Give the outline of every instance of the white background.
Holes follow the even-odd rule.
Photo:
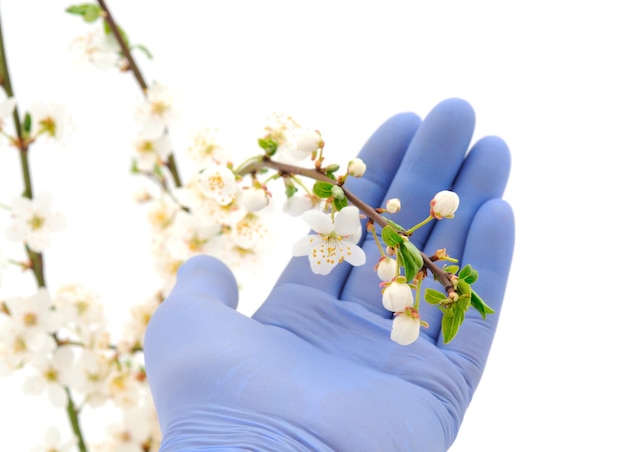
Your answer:
[[[512,152],[513,170],[505,197],[514,207],[517,225],[515,258],[501,321],[485,374],[452,451],[483,451],[626,450],[623,437],[625,393],[623,320],[626,314],[623,290],[624,224],[623,154],[626,149],[626,80],[624,15],[618,1],[472,1],[301,2],[287,1],[111,0],[109,6],[134,43],[144,44],[156,55],[153,61],[138,57],[147,79],[161,81],[177,90],[184,121],[172,134],[183,150],[190,130],[198,126],[219,127],[235,151],[245,158],[266,116],[275,110],[291,114],[303,124],[322,130],[328,149],[346,157],[354,155],[376,126],[394,113],[413,110],[423,117],[439,100],[459,96],[471,102],[477,113],[477,137],[493,134],[505,138]],[[64,148],[40,146],[31,153],[36,191],[50,190],[69,221],[68,231],[57,237],[47,257],[49,285],[53,288],[69,282],[83,282],[96,288],[113,311],[147,297],[155,283],[149,267],[146,218],[135,211],[130,195],[136,181],[128,174],[130,145],[135,126],[129,118],[141,94],[129,74],[76,69],[67,50],[70,41],[90,28],[62,11],[72,2],[57,0],[1,0],[0,11],[15,92],[22,106],[40,100],[65,102],[75,127]],[[65,426],[62,412],[47,412],[48,401],[21,395],[21,382],[3,378],[0,384],[0,450],[27,450],[49,422]],[[7,147],[0,149],[0,201],[8,202],[22,188],[16,156]],[[32,280],[13,273],[3,275],[3,293],[31,290]],[[288,244],[276,250],[276,270],[264,278],[275,278],[288,255]],[[250,313],[262,300],[243,294],[241,310]]]

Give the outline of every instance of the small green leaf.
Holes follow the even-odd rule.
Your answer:
[[[444,343],[448,343],[452,341],[458,332],[459,328],[464,320],[464,311],[461,309],[456,309],[453,307],[449,308],[450,314],[442,316],[442,326],[441,326],[444,339]]]
[[[401,264],[404,268],[404,273],[408,282],[414,281],[413,280],[423,265],[423,259],[418,249],[409,241],[405,241],[401,242],[398,247],[399,252],[398,255],[401,256]]]
[[[470,294],[472,291],[471,287],[465,280],[461,279],[460,278],[457,282],[457,292],[460,294]]]
[[[389,246],[394,247],[404,242],[404,237],[394,230],[394,228],[390,225],[386,225],[382,230],[381,235],[384,242]]]
[[[439,305],[442,301],[447,299],[447,296],[441,292],[434,289],[428,288],[425,289],[424,297],[425,301],[431,304],[435,305]]]
[[[31,132],[32,124],[32,117],[30,113],[26,112],[23,123],[23,129],[26,134],[28,134]]]
[[[477,295],[475,291],[471,291],[471,304],[481,315],[484,321],[486,319],[486,315],[495,313],[495,310],[486,304],[478,294]]]
[[[344,197],[343,199],[335,198],[333,198],[333,204],[336,210],[339,211],[345,207],[349,206],[348,205],[348,200]]]
[[[99,5],[95,4],[82,4],[70,6],[66,8],[66,12],[68,13],[82,16],[84,21],[90,23],[94,22],[100,18],[102,14],[103,10]]]
[[[478,278],[478,272],[471,267],[471,265],[467,264],[468,265],[464,266],[459,275],[459,278],[464,280],[470,285],[474,283]]]
[[[285,184],[285,193],[287,198],[291,198],[293,196],[297,193],[298,189],[295,185],[291,184]]]
[[[134,45],[129,49],[137,49],[141,51],[148,59],[152,60],[153,58],[153,56],[151,52],[143,45]]]
[[[263,149],[268,156],[270,156],[274,155],[278,147],[277,143],[270,139],[260,138],[259,137],[258,142],[259,146]]]
[[[405,231],[405,228],[394,222],[388,218],[384,217],[387,222],[397,231],[401,232]]]
[[[318,197],[323,198],[328,198],[332,196],[332,190],[335,185],[327,182],[316,181],[313,187],[313,191]]]
[[[451,274],[455,274],[458,272],[459,268],[459,266],[457,265],[449,265],[451,266],[446,266],[443,268],[446,272]]]

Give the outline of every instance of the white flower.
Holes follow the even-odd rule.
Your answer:
[[[401,203],[400,199],[396,198],[393,198],[388,200],[387,199],[385,208],[387,212],[392,214],[395,213],[399,212],[401,208]]]
[[[381,281],[389,281],[393,279],[396,275],[397,269],[397,262],[392,258],[387,256],[381,258],[376,265],[375,268],[377,275]]]
[[[203,167],[211,162],[220,161],[222,156],[223,151],[222,147],[218,144],[217,131],[214,129],[205,128],[195,133],[195,134],[192,138],[192,145],[187,149],[189,157]]]
[[[63,319],[59,313],[51,309],[52,305],[49,293],[44,289],[39,289],[33,296],[26,298],[10,298],[5,301],[13,325],[13,329],[12,333],[14,337],[19,337],[23,344],[24,348],[34,352],[46,346],[50,339],[50,334],[54,332],[61,326]]]
[[[431,201],[430,204],[430,215],[438,220],[444,218],[453,218],[455,213],[459,206],[459,196],[454,192],[445,190],[437,193]]]
[[[323,141],[321,136],[319,132],[314,130],[308,129],[303,129],[298,131],[295,137],[295,149],[299,154],[295,155],[302,157],[299,159],[303,159],[309,156],[316,151],[323,145]]]
[[[157,164],[164,162],[171,153],[172,149],[171,141],[168,135],[165,134],[153,139],[143,138],[143,137],[135,141],[134,146],[137,167],[140,171],[147,172],[152,172]]]
[[[41,193],[32,200],[25,197],[16,198],[13,202],[11,208],[13,219],[7,230],[6,235],[9,240],[16,242],[22,242],[27,244],[32,251],[41,252],[49,246],[50,238],[50,234],[62,230],[65,226],[65,219],[60,213],[52,211],[52,195],[48,193]]]
[[[40,102],[34,104],[30,110],[32,121],[32,130],[34,135],[46,135],[58,142],[61,141],[64,136],[68,118],[64,104],[52,103],[46,103]]]
[[[260,217],[252,213],[248,213],[236,223],[231,232],[234,244],[239,248],[246,250],[250,250],[260,243],[263,238],[268,232]]]
[[[354,206],[347,206],[336,214],[334,220],[328,215],[316,210],[307,211],[302,215],[305,221],[317,234],[303,237],[295,243],[292,250],[294,256],[308,256],[312,271],[317,274],[326,275],[338,264],[345,261],[355,266],[363,265],[366,260],[365,252],[357,245],[361,235],[361,226],[359,216],[359,210]]]
[[[149,222],[155,232],[159,231],[163,232],[172,224],[176,215],[182,209],[179,205],[171,200],[171,198],[165,196],[158,199],[151,200],[148,207],[148,216]]]
[[[54,351],[51,359],[40,357],[31,361],[31,364],[38,370],[37,374],[25,379],[24,390],[27,394],[40,395],[44,390],[47,391],[50,401],[55,407],[64,408],[67,406],[68,398],[65,389],[65,385],[69,382],[71,378],[70,374],[73,368],[72,364],[73,360],[73,353],[70,347],[59,347]]]
[[[197,216],[181,210],[176,216],[173,224],[170,230],[171,234],[168,239],[167,247],[173,258],[185,260],[194,255],[206,253],[210,240],[220,232],[221,226],[210,219],[203,219]]]
[[[108,383],[113,371],[117,366],[115,359],[108,349],[106,352],[89,349],[84,349],[80,355],[75,365],[75,376],[76,380],[72,387],[84,394],[86,403],[95,408],[105,404],[108,398]]]
[[[44,440],[43,444],[37,446],[32,449],[31,452],[71,452],[75,450],[77,443],[75,436],[66,441],[62,441],[61,435],[59,431],[56,427],[49,427],[44,436]]]
[[[366,165],[361,158],[354,158],[349,162],[348,167],[348,174],[354,177],[362,177],[366,170]]]
[[[94,335],[100,336],[100,330],[105,326],[104,309],[103,305],[97,301],[97,294],[80,285],[67,285],[58,290],[54,299],[54,305],[63,318],[65,327],[72,330],[65,332],[77,335],[82,342],[88,345],[95,340]]]
[[[9,263],[9,259],[7,257],[4,253],[2,248],[0,246],[0,289],[2,286],[2,271],[7,268]]]
[[[393,281],[384,288],[382,296],[382,303],[385,308],[390,311],[395,312],[403,311],[408,307],[412,306],[414,302],[414,297],[411,288],[408,283],[407,284],[402,276]]]
[[[283,207],[283,212],[284,212],[293,217],[296,217],[301,215],[305,212],[309,210],[314,209],[316,205],[318,200],[315,196],[311,195],[294,195],[287,198]]]
[[[166,129],[170,124],[174,118],[173,101],[173,96],[170,90],[165,86],[155,82],[153,85],[149,87],[146,93],[146,97],[136,111],[135,118],[140,124],[142,128],[141,131],[142,135],[149,139],[155,139],[164,134]]]
[[[228,205],[232,203],[236,200],[238,192],[235,175],[230,169],[223,165],[211,164],[201,172],[198,177],[198,187],[205,195],[213,198],[221,205]]]
[[[133,351],[136,347],[143,347],[143,340],[148,323],[153,314],[161,303],[161,298],[154,296],[149,298],[142,303],[136,305],[131,308],[131,319],[125,325],[123,330],[122,337],[117,347],[124,352],[129,353]]]
[[[268,205],[270,200],[268,193],[264,188],[251,187],[242,191],[241,201],[243,205],[248,211],[253,212],[257,212],[261,210]]]
[[[408,308],[403,311],[396,314],[392,323],[391,339],[401,345],[408,345],[416,341],[419,335],[421,324],[420,317],[416,309],[412,308]]]
[[[95,32],[76,38],[71,44],[71,51],[76,52],[80,62],[86,61],[91,63],[100,69],[108,69],[117,66],[122,60],[119,45],[111,33],[106,34],[102,27],[98,27]]]

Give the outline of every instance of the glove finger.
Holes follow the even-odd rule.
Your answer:
[[[443,219],[436,222],[423,251],[428,255],[433,255],[438,249],[446,248],[448,255],[473,265],[472,261],[464,258],[464,249],[470,228],[476,214],[483,204],[492,198],[501,198],[506,186],[510,169],[510,152],[505,142],[498,137],[490,136],[478,140],[473,146],[465,160],[457,178],[454,183],[453,189],[459,196],[460,202],[459,207],[453,219]],[[420,316],[431,326],[423,332],[436,340],[439,335],[442,315],[438,307],[421,302]],[[430,288],[441,290],[441,285],[431,279],[427,279],[423,285],[423,289]]]
[[[407,229],[429,216],[430,201],[435,193],[451,187],[463,162],[474,130],[475,116],[472,107],[465,101],[458,99],[449,99],[437,105],[427,116],[412,140],[401,164],[386,194],[384,199],[399,198],[402,203],[401,211],[388,217]],[[377,245],[369,234],[364,245],[369,261],[363,266],[352,268],[342,295],[342,299],[361,303],[369,310],[384,316],[393,315],[382,306],[380,291],[375,283],[378,279],[372,269],[380,257]],[[412,237],[411,241],[422,250],[433,224],[428,224],[417,231]]]
[[[503,200],[493,199],[484,204],[477,212],[470,227],[462,261],[468,263],[479,272],[479,279],[471,286],[491,308],[495,309],[495,314],[488,314],[486,320],[472,307],[468,311],[456,337],[448,344],[444,345],[442,335],[437,343],[462,373],[473,391],[477,385],[482,374],[493,339],[501,310],[513,254],[515,230],[512,208]]]
[[[168,399],[166,394],[177,373],[184,374],[188,366],[203,345],[205,339],[209,334],[216,335],[214,328],[223,328],[226,323],[225,317],[243,316],[235,310],[237,303],[237,285],[231,272],[223,263],[214,258],[206,256],[195,256],[182,265],[178,272],[176,284],[166,299],[159,307],[149,321],[144,340],[144,350],[146,369],[158,409],[162,398]]]
[[[367,164],[367,171],[361,179],[350,178],[346,187],[360,197],[367,203],[374,206],[378,206],[386,193],[390,183],[400,164],[408,146],[421,122],[419,117],[411,113],[403,113],[392,117],[380,126],[365,144],[358,156]],[[276,288],[288,284],[304,285],[308,287],[317,288],[333,296],[338,296],[350,271],[350,265],[345,263],[334,268],[329,275],[322,276],[313,274],[307,257],[298,257],[291,260],[277,282]],[[276,300],[270,295],[269,299],[279,302],[290,303],[290,301],[282,299]]]

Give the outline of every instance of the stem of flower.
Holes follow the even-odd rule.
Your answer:
[[[434,217],[433,218],[430,214],[426,219],[414,226],[408,230],[406,232],[407,235],[410,235],[418,229],[431,221]]]
[[[298,174],[316,180],[339,186],[339,183],[324,174],[317,169],[299,167],[294,165],[273,161],[268,157],[264,157],[261,161],[253,162],[241,169],[239,175],[244,175],[257,170],[262,167],[270,168],[275,170],[282,174],[291,175]],[[341,187],[347,199],[363,213],[382,228],[390,223],[374,209],[344,187]],[[421,255],[425,266],[429,269],[444,288],[447,293],[455,290],[449,274],[436,265],[427,255],[420,250]],[[406,233],[398,232],[407,235]]]
[[[81,452],[87,452],[87,448],[84,439],[78,416],[79,412],[72,398],[69,388],[65,387],[68,398],[67,413],[70,421],[71,427],[78,441],[78,447]]]
[[[120,48],[129,65],[131,71],[136,81],[145,95],[148,89],[148,86],[131,52],[128,44],[122,34],[119,27],[113,18],[109,9],[104,0],[97,0],[104,13],[104,19],[107,23]],[[174,181],[175,186],[179,188],[183,186],[174,155],[172,154],[168,157],[168,161],[166,165],[170,172]],[[165,133],[168,133],[166,129]]]
[[[107,23],[120,47],[121,50],[128,63],[136,81],[144,93],[148,88],[148,87],[143,76],[131,54],[129,46],[123,37],[117,24],[114,20],[109,9],[104,0],[97,0],[104,13],[104,19]]]
[[[20,120],[19,111],[16,104],[13,114],[13,120],[16,133],[16,139],[15,144],[20,154],[20,160],[24,186],[23,196],[29,199],[33,199],[33,189],[28,158],[29,143],[25,142],[22,137],[22,125]],[[9,98],[14,96],[5,48],[1,21],[0,17],[0,80],[7,96]],[[45,287],[45,283],[43,267],[43,257],[41,253],[32,252],[25,244],[25,249],[30,261],[32,270],[39,288]]]

